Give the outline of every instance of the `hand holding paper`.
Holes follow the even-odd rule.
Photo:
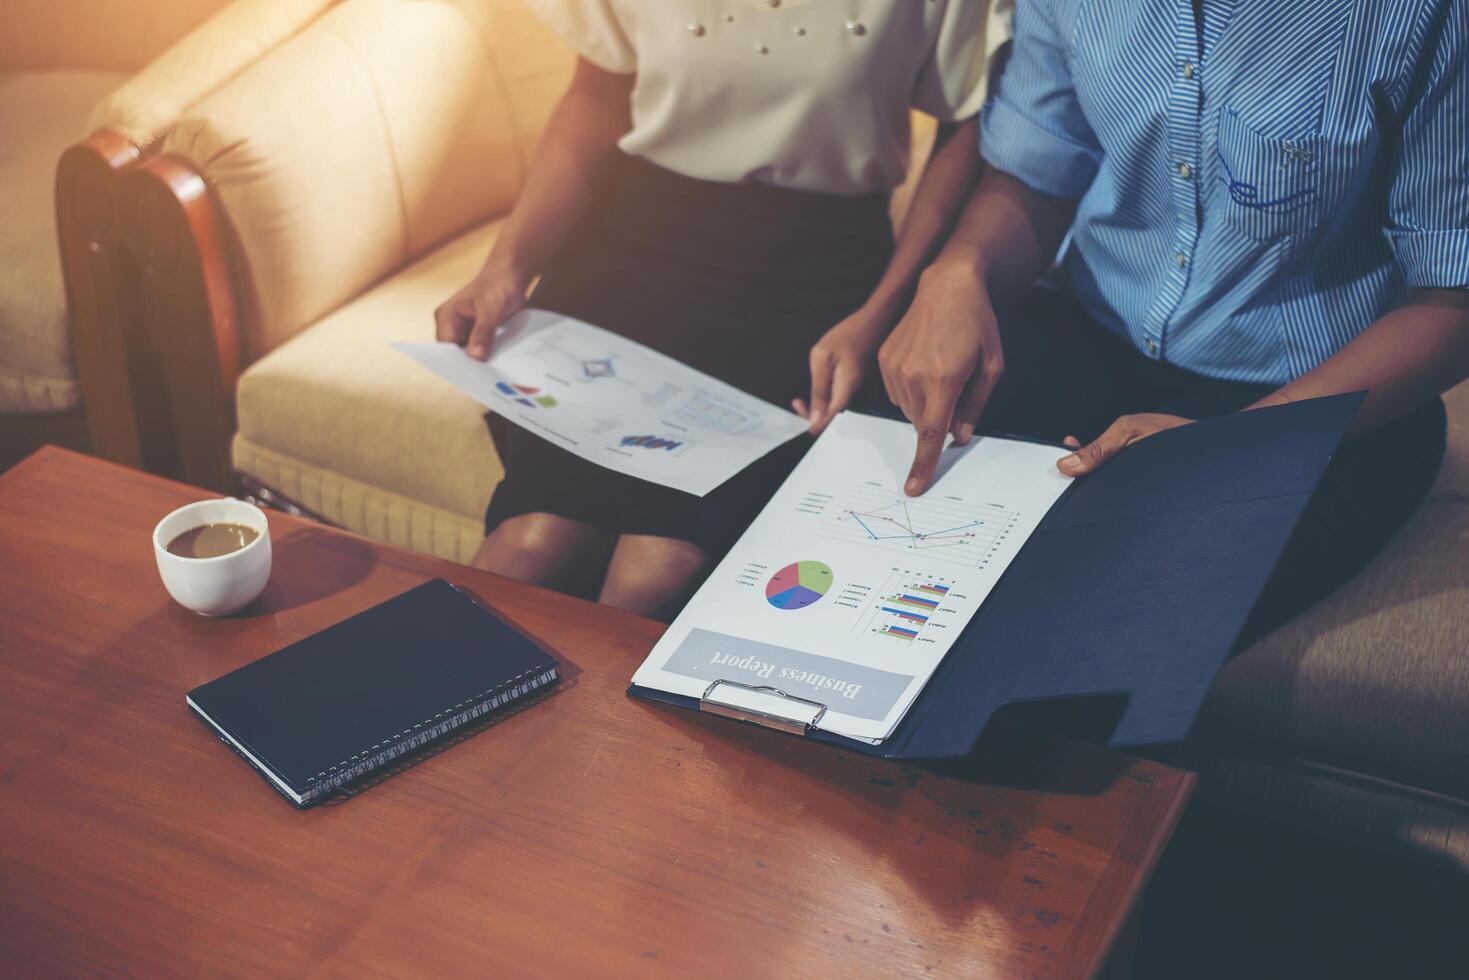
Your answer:
[[[474,279],[435,310],[437,341],[452,343],[464,348],[472,360],[483,361],[490,357],[499,326],[525,308],[528,283],[514,274],[487,266]]]
[[[617,471],[702,497],[767,453],[806,431],[801,418],[637,343],[581,321],[540,310],[528,310],[512,318],[501,329],[493,356],[481,364],[453,343],[399,343],[392,346],[501,416],[582,458]]]

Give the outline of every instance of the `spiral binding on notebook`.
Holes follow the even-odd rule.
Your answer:
[[[529,670],[502,684],[450,706],[386,739],[365,748],[312,777],[308,782],[304,795],[307,801],[316,800],[381,767],[392,760],[434,741],[459,727],[513,702],[558,678],[557,668]]]

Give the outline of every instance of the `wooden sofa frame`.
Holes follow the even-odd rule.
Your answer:
[[[105,458],[223,492],[232,488],[229,443],[234,427],[234,388],[241,365],[238,317],[220,213],[200,176],[183,159],[167,154],[150,155],[117,132],[102,130],[64,153],[58,166],[56,192],[58,230],[76,363],[92,452]]]

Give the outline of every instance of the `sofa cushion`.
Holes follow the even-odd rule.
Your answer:
[[[281,473],[319,499],[295,500],[309,509],[341,512],[321,514],[361,533],[462,560],[461,535],[427,534],[421,528],[443,526],[447,514],[476,529],[502,471],[483,416],[485,410],[387,345],[397,340],[430,340],[434,337],[433,309],[469,280],[482,264],[500,224],[492,223],[457,238],[306,329],[250,367],[240,379],[237,396],[239,433],[234,462],[240,471],[295,499],[299,492],[281,484]],[[421,529],[407,538],[367,512],[372,490],[399,509],[421,504],[424,513],[398,521]],[[324,505],[315,486],[350,488],[364,503]]]
[[[231,446],[236,469],[280,497],[333,524],[395,546],[467,564],[483,539],[483,515],[464,516],[388,491],[380,486],[342,475],[314,461],[296,459],[254,443],[237,433]]]
[[[1228,744],[1230,749],[1343,769],[1469,801],[1469,631],[1469,500],[1430,500],[1376,561],[1336,593],[1232,660],[1221,672],[1197,725],[1196,741]]]
[[[54,183],[58,159],[68,146],[86,137],[88,116],[101,98],[127,77],[113,72],[33,72],[0,74],[0,412],[45,412],[66,410],[78,404],[79,394],[70,352],[65,300],[56,230]]]
[[[1449,391],[1444,397],[1448,418],[1447,448],[1444,461],[1438,477],[1430,495],[1430,499],[1441,500],[1469,500],[1469,380]]]

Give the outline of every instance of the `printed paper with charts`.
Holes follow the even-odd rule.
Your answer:
[[[1070,481],[1054,465],[1068,449],[1000,438],[976,438],[968,447],[947,449],[936,484],[922,497],[907,498],[902,491],[915,444],[912,425],[847,412],[838,416],[666,632],[632,679],[635,684],[697,698],[715,681],[733,681],[714,692],[719,701],[807,723],[825,706],[816,727],[874,743],[887,739],[993,586]],[[774,688],[788,697],[745,689]]]
[[[806,430],[806,424],[796,416],[642,345],[581,321],[537,309],[518,314],[503,326],[489,362],[477,362],[452,343],[394,343],[395,348],[504,418],[590,462],[702,497],[758,459]]]

